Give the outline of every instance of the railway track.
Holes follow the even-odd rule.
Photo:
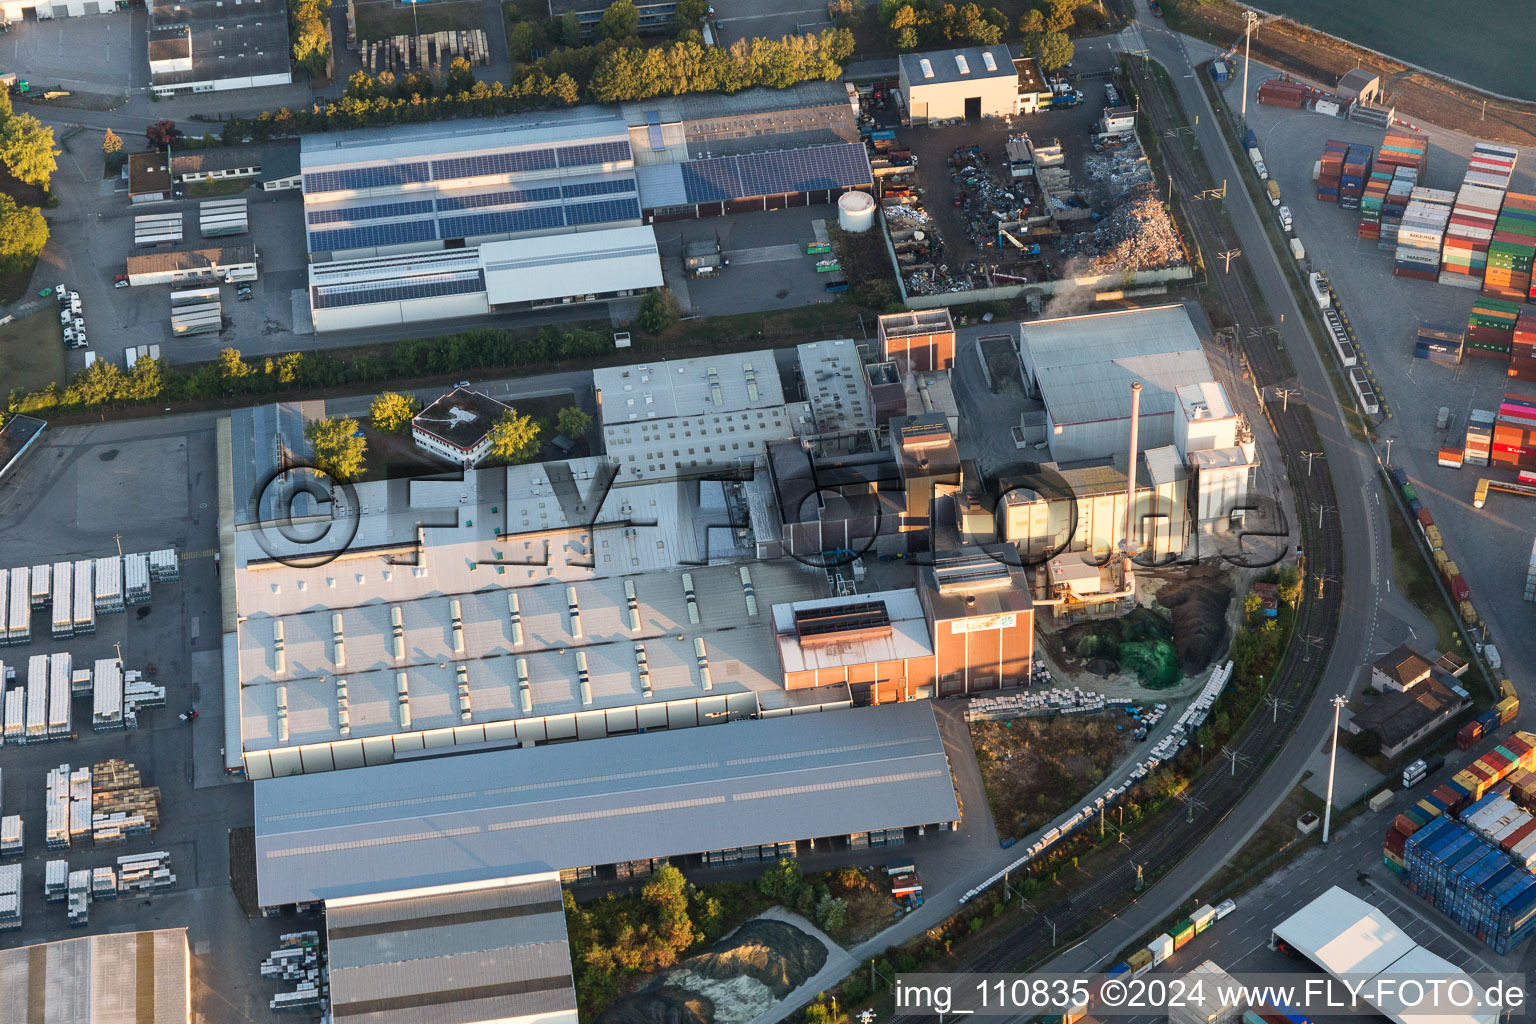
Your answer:
[[[1168,864],[1194,849],[1262,775],[1275,753],[1282,747],[1304,713],[1323,674],[1340,619],[1338,592],[1343,576],[1342,532],[1336,515],[1309,514],[1315,505],[1338,509],[1332,478],[1323,462],[1309,473],[1297,452],[1321,450],[1310,408],[1293,399],[1286,410],[1265,402],[1266,415],[1279,442],[1300,520],[1294,526],[1305,556],[1308,576],[1295,620],[1295,630],[1267,692],[1285,702],[1277,715],[1255,713],[1228,747],[1241,755],[1234,770],[1203,771],[1188,791],[1190,814],[1167,814],[1131,839],[1115,862],[1034,919],[1012,930],[987,950],[955,970],[967,972],[1002,972],[1033,960],[1046,951],[1052,939],[1051,921],[1059,931],[1093,916],[1100,907],[1135,888],[1138,867]],[[1234,260],[1229,273],[1207,270],[1222,300],[1239,327],[1264,325],[1254,296],[1259,291],[1245,264]],[[1204,254],[1235,248],[1235,233],[1216,201],[1186,203],[1190,230]],[[1250,372],[1261,391],[1294,380],[1285,360],[1262,332],[1255,344],[1243,347]],[[1140,109],[1160,138],[1177,126],[1156,86],[1145,73],[1136,76],[1142,89]],[[1175,185],[1188,196],[1205,188],[1181,141],[1161,148]],[[1312,580],[1320,576],[1333,581],[1321,598]]]

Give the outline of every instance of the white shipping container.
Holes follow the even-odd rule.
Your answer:
[[[49,594],[49,584],[51,576],[50,565],[46,563],[31,566],[31,605],[34,610],[40,610],[46,605]]]

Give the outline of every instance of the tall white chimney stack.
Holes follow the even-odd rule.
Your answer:
[[[1130,439],[1126,499],[1126,517],[1123,547],[1122,578],[1122,589],[1129,590],[1133,587],[1132,557],[1134,550],[1135,505],[1137,476],[1139,411],[1142,385],[1140,381],[1132,381],[1131,389]]]

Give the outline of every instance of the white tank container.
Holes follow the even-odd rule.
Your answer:
[[[874,224],[875,212],[875,200],[864,192],[850,191],[841,196],[838,201],[838,221],[840,229],[852,233],[861,233],[870,229]]]

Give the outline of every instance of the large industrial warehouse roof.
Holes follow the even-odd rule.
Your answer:
[[[559,877],[552,873],[330,901],[325,913],[331,1005],[335,1018],[358,1024],[417,1024],[425,1019],[466,1023],[536,1021],[546,1024],[576,1024],[576,1003]]]
[[[956,820],[960,812],[932,705],[910,702],[692,729],[399,763],[351,772],[260,781],[254,784],[258,899],[266,907],[408,888]]]
[[[594,369],[592,382],[600,397],[604,424],[773,408],[784,405],[783,387],[772,350],[756,350]]]
[[[1447,961],[1419,945],[1373,905],[1335,885],[1273,928],[1274,936],[1337,979],[1350,974],[1352,983],[1361,983],[1380,974],[1398,984],[1409,978],[1421,982],[1434,977],[1471,979]],[[1380,1014],[1399,1024],[1496,1024],[1497,1013],[1459,1013],[1449,1009],[1419,1007],[1415,1013],[1399,1001],[1372,1005]],[[1377,991],[1375,986],[1367,985],[1368,991]]]
[[[243,78],[261,78],[289,73],[289,32],[285,5],[275,0],[247,0],[239,7],[214,0],[158,0],[149,4],[152,30],[183,25],[190,29],[191,70],[166,72],[151,69],[151,79],[154,86],[169,86]]]
[[[185,928],[93,935],[30,946],[0,949],[0,1021],[18,1024],[190,1024],[190,962]]]
[[[1142,381],[1141,412],[1143,416],[1169,415],[1177,405],[1176,389],[1182,385],[1211,379],[1212,373],[1189,314],[1181,304],[1124,310],[1021,323],[1021,355],[1027,375],[1036,382],[1054,423],[1061,425],[1127,418],[1130,412],[1130,382]]]
[[[830,189],[868,187],[874,181],[865,147],[857,142],[696,159],[681,163],[656,164],[636,169],[642,207],[646,209],[728,200],[803,193]]]
[[[480,248],[488,298],[492,306],[540,301],[577,294],[596,294],[653,289],[664,285],[654,229],[649,225],[570,234],[542,236],[482,244]]]
[[[286,486],[279,476],[285,469],[313,464],[313,448],[304,433],[306,419],[323,419],[323,402],[284,402],[234,410],[231,414],[231,440],[235,450],[232,466],[235,523],[240,526],[283,519],[303,519],[319,509],[308,491]]]

